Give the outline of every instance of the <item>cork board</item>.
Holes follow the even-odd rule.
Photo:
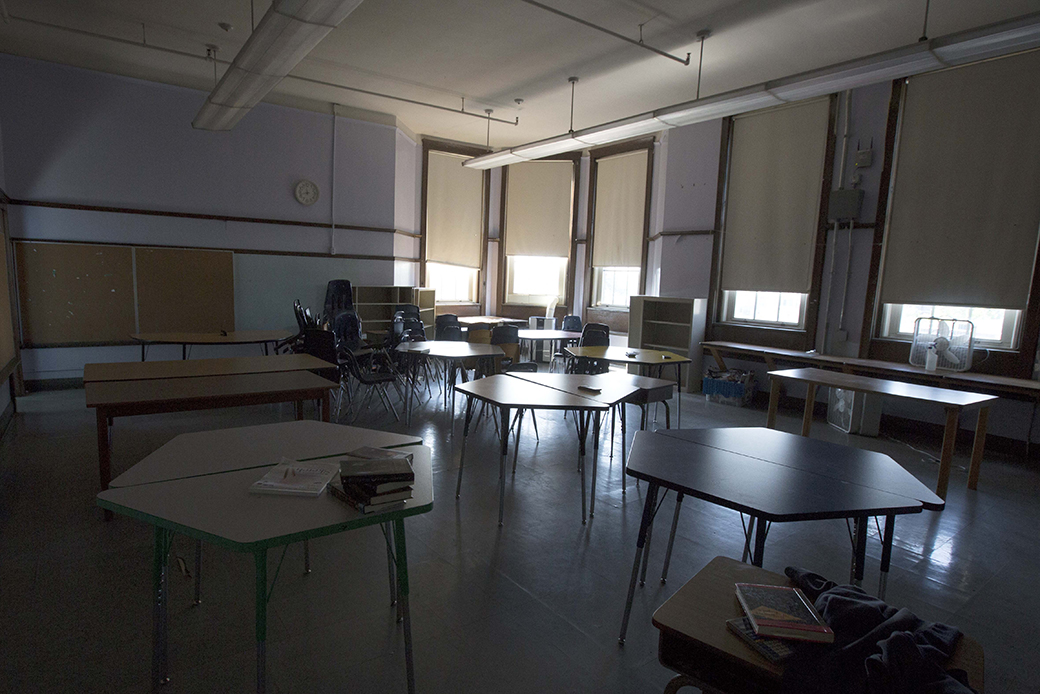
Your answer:
[[[169,332],[204,332],[235,331],[233,253],[226,251],[215,251],[191,249],[136,248],[136,271],[139,333]]]
[[[3,372],[16,356],[14,329],[10,300],[11,296],[8,271],[9,267],[8,260],[8,252],[9,246],[2,228],[0,228],[0,372]],[[0,215],[4,214],[0,210]]]
[[[132,250],[128,247],[82,244],[16,242],[14,246],[23,338],[26,347],[127,342],[135,327]]]

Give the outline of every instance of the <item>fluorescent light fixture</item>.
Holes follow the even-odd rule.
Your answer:
[[[573,137],[581,143],[588,145],[599,145],[657,132],[667,129],[672,126],[662,122],[649,113],[615,121],[602,125],[584,129],[574,133]]]
[[[925,42],[876,54],[859,59],[769,82],[764,87],[783,101],[795,101],[840,92],[845,90],[900,78],[942,68],[943,64],[932,54]]]
[[[672,106],[655,111],[655,115],[658,120],[672,126],[682,126],[728,116],[777,105],[784,103],[765,89],[765,85],[758,85],[753,87],[736,90]]]
[[[577,150],[584,147],[583,143],[577,140],[569,134],[559,136],[512,148],[512,154],[525,160],[530,160]]]
[[[528,160],[514,154],[509,149],[499,151],[466,160],[463,165],[470,168],[479,169],[489,169],[512,164],[523,162]]]
[[[1040,47],[1040,12],[1015,19],[935,39],[930,42],[932,51],[944,64],[955,65]]]
[[[194,128],[210,130],[229,130],[311,51],[321,40],[359,5],[362,0],[275,0],[250,36],[212,92],[192,123]]]

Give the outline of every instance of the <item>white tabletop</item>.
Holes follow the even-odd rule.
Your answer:
[[[394,448],[422,443],[421,437],[308,420],[295,421],[237,428],[190,433],[177,436],[110,482],[110,487],[123,487],[272,465],[284,457],[294,460],[303,460],[340,455],[363,446]]]
[[[415,476],[412,499],[395,504],[385,511],[364,515],[326,492],[317,497],[249,493],[249,486],[264,474],[264,469],[248,469],[134,486],[108,489],[97,496],[101,507],[237,551],[253,551],[424,513],[433,508],[431,451],[428,447],[414,446],[400,449],[412,453]]]

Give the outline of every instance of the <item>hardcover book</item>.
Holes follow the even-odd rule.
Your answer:
[[[825,643],[833,643],[834,633],[824,622],[803,593],[797,588],[761,584],[735,583],[737,598],[757,635],[793,639]]]
[[[379,486],[394,483],[410,483],[414,481],[414,473],[411,466],[411,454],[406,454],[368,447],[349,452],[345,458],[340,461],[340,476],[344,485],[355,484],[371,487],[377,493],[390,490]]]

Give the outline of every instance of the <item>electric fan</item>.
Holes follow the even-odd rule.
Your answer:
[[[923,367],[928,370],[967,371],[971,368],[973,351],[973,323],[967,320],[932,317],[920,317],[915,320],[915,326],[909,361],[913,365]]]

